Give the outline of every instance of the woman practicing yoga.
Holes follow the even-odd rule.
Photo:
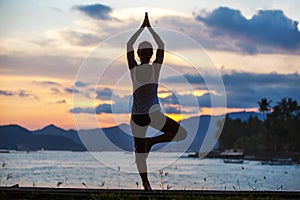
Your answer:
[[[145,17],[141,27],[132,35],[127,44],[127,60],[130,71],[133,88],[133,101],[130,125],[133,133],[135,146],[135,156],[137,168],[141,178],[145,190],[152,190],[147,175],[147,165],[146,161],[152,146],[158,143],[177,141],[180,141],[186,138],[187,132],[180,124],[163,114],[161,110],[157,94],[158,86],[158,80],[164,57],[164,44],[159,36],[150,25],[147,13],[145,13]],[[140,43],[138,47],[137,53],[140,60],[140,64],[137,63],[134,56],[134,50],[133,45],[141,33],[147,27],[158,47],[156,51],[156,57],[152,64],[149,63],[153,53],[152,44],[146,41]],[[161,131],[163,134],[153,137],[146,137],[146,133],[149,126]]]

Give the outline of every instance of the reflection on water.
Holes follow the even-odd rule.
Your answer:
[[[101,158],[101,162],[97,161],[92,155],[87,152],[45,151],[43,152],[13,152],[6,154],[0,154],[0,160],[2,167],[0,170],[1,186],[12,185],[17,183],[21,186],[56,187],[58,182],[63,182],[59,187],[102,188],[128,188],[132,189],[137,188],[137,183],[141,190],[141,181],[135,171],[134,155],[121,152],[99,152],[97,157]],[[263,165],[257,161],[246,161],[242,164],[224,164],[223,160],[215,159],[180,158],[176,160],[179,155],[178,153],[155,153],[149,159],[150,180],[154,189],[161,189],[161,179],[163,182],[163,187],[171,186],[171,189],[235,190],[300,190],[300,170],[299,165],[274,166],[268,165]],[[158,170],[160,166],[165,166],[162,173]]]

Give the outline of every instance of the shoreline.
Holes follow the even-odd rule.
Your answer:
[[[57,188],[35,187],[0,187],[0,199],[8,199],[6,200],[14,199],[18,200],[25,199],[73,199],[210,199],[223,198],[238,199],[242,198],[253,199],[257,198],[264,199],[276,198],[277,199],[300,199],[300,191],[229,191],[207,190],[161,190],[145,191],[141,190],[121,189],[90,189],[68,188]]]

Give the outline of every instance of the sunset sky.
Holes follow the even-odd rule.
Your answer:
[[[285,97],[291,97],[300,102],[300,24],[299,0],[275,1],[270,0],[260,1],[213,1],[192,0],[188,1],[139,1],[80,1],[26,0],[22,1],[10,0],[0,0],[0,125],[11,124],[18,124],[32,130],[41,128],[51,123],[66,129],[74,128],[73,113],[83,119],[86,128],[96,128],[90,121],[96,117],[101,127],[107,127],[122,123],[129,123],[129,115],[131,88],[125,56],[128,37],[107,47],[98,57],[90,57],[100,43],[117,34],[129,35],[141,25],[145,11],[149,13],[150,22],[162,37],[164,41],[170,40],[161,28],[165,28],[183,34],[201,45],[221,75],[226,90],[227,112],[247,110],[257,110],[257,101],[266,97],[275,103]],[[168,114],[178,120],[202,114],[211,114],[210,97],[221,95],[217,90],[208,91],[202,78],[196,75],[193,67],[176,53],[166,51],[165,63],[173,70],[180,73],[193,86],[193,90],[186,90],[179,78],[175,74],[163,77],[169,87],[160,87],[159,94],[162,105]],[[76,76],[84,60],[88,57],[100,68],[106,67],[100,64],[114,52],[123,52],[105,73],[96,88],[88,78],[78,81]],[[175,40],[178,51],[185,51],[196,59],[202,58],[196,51]],[[195,66],[202,70],[201,75],[208,75],[210,70],[209,66]],[[74,93],[81,98],[79,104],[73,105],[72,97]],[[199,101],[200,108],[195,108],[189,100],[195,98]],[[216,109],[215,114],[224,114],[223,106]],[[117,105],[118,111],[112,112],[111,104]],[[181,98],[185,100],[179,104],[176,98]]]

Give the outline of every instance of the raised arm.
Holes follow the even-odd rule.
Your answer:
[[[144,28],[143,24],[142,27],[137,30],[131,37],[127,43],[127,60],[129,69],[132,69],[135,65],[136,67],[137,63],[134,57],[134,50],[133,46],[136,41],[138,37],[144,29]]]
[[[164,44],[161,38],[160,37],[154,30],[151,26],[148,18],[148,14],[146,12],[145,16],[145,20],[143,24],[145,23],[145,27],[146,25],[155,41],[158,46],[156,53],[156,58],[153,63],[157,63],[161,64],[163,63],[164,53]]]
[[[149,30],[156,43],[158,46],[156,53],[156,58],[153,63],[163,64],[164,54],[164,44],[163,42],[159,36],[153,29],[150,24],[147,13],[145,13],[145,17],[142,25],[131,37],[127,43],[127,60],[129,68],[130,69],[131,69],[138,64],[137,63],[134,57],[134,50],[133,46],[139,36],[146,26]]]
[[[151,26],[148,27],[148,28],[151,34],[155,41],[158,46],[156,53],[156,58],[153,63],[163,64],[161,63],[163,63],[164,55],[164,44],[159,35],[155,32]]]

